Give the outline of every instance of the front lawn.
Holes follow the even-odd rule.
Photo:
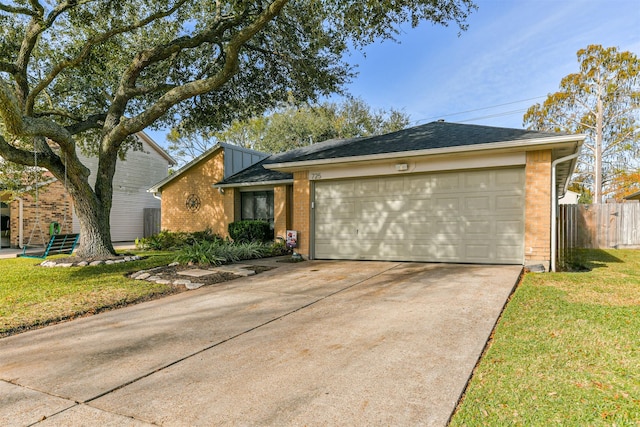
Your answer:
[[[124,277],[126,273],[168,264],[173,260],[176,254],[168,252],[142,254],[149,255],[147,259],[127,263],[77,268],[48,268],[38,266],[40,260],[24,258],[0,259],[0,337],[63,320],[141,301],[176,292],[175,288],[169,285],[162,285],[145,281],[135,281]]]
[[[640,426],[640,250],[589,250],[580,253],[582,264],[592,269],[588,272],[572,273],[527,274],[509,302],[497,327],[492,341],[476,370],[461,404],[451,422],[452,426],[540,425],[575,425]]]

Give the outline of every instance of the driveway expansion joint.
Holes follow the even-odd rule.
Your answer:
[[[349,285],[315,300],[260,324],[220,341],[164,365],[152,371],[142,375],[104,392],[83,401],[82,403],[86,404],[96,400],[153,375],[192,358],[205,352],[249,333],[286,317],[290,315],[312,306],[322,301],[359,285],[374,278],[378,277],[391,270],[398,267],[401,263],[395,263],[388,268],[373,275],[369,276]]]

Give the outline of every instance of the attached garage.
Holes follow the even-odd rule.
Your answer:
[[[537,265],[553,268],[555,256],[555,202],[565,193],[585,136],[442,122],[438,121],[383,135],[339,140],[330,140],[273,155],[238,174],[215,184],[221,190],[228,189],[229,207],[235,206],[231,199],[239,191],[266,185],[291,187],[292,198],[281,198],[283,206],[275,206],[275,220],[297,231],[297,253],[310,259],[382,260],[397,261]],[[236,214],[229,209],[229,218]]]
[[[314,237],[315,259],[383,260],[509,264],[523,264],[524,248],[525,179],[524,168],[504,168],[440,173],[315,182]]]

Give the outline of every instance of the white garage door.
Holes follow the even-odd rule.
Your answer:
[[[519,168],[500,169],[424,174],[319,182],[315,183],[315,214],[314,237],[315,259],[343,259],[522,264],[524,259],[524,168]]]

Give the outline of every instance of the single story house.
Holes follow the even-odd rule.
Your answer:
[[[220,143],[212,147],[177,171],[160,181],[147,190],[157,198],[161,198],[162,230],[177,231],[201,231],[209,228],[215,233],[222,236],[227,236],[228,224],[240,218],[239,214],[235,215],[235,208],[240,206],[240,199],[235,200],[231,190],[225,194],[225,190],[216,188],[212,185],[244,170],[268,157],[268,154],[224,143]],[[261,213],[260,218],[270,219]],[[264,205],[270,204],[264,199]]]
[[[162,228],[169,230],[191,230],[209,227],[224,236],[229,223],[242,219],[263,218],[272,222],[276,236],[284,237],[287,229],[297,230],[298,252],[309,259],[382,260],[506,264],[549,264],[552,254],[552,221],[557,201],[566,191],[584,136],[443,122],[439,121],[383,135],[343,140],[331,140],[263,158],[235,173],[225,173],[225,147],[221,146],[194,161],[178,175],[162,182],[150,189],[162,196]],[[190,203],[197,199],[197,209]]]
[[[141,145],[141,150],[129,150],[125,160],[118,160],[113,183],[113,202],[110,218],[112,242],[132,241],[139,237],[144,237],[145,209],[160,211],[160,201],[147,192],[148,187],[168,175],[170,166],[176,164],[175,160],[144,132],[135,134]],[[49,240],[49,225],[53,222],[60,224],[62,233],[80,233],[80,224],[74,211],[72,199],[66,190],[64,184],[49,174],[43,181],[38,183],[38,201],[37,206],[32,195],[28,194],[17,197],[8,192],[0,192],[2,215],[9,216],[8,227],[2,230],[2,246],[21,247],[28,244],[40,245]],[[89,157],[79,152],[78,157],[91,171],[89,182],[94,185],[98,162],[97,157]],[[155,228],[159,231],[159,222]]]

